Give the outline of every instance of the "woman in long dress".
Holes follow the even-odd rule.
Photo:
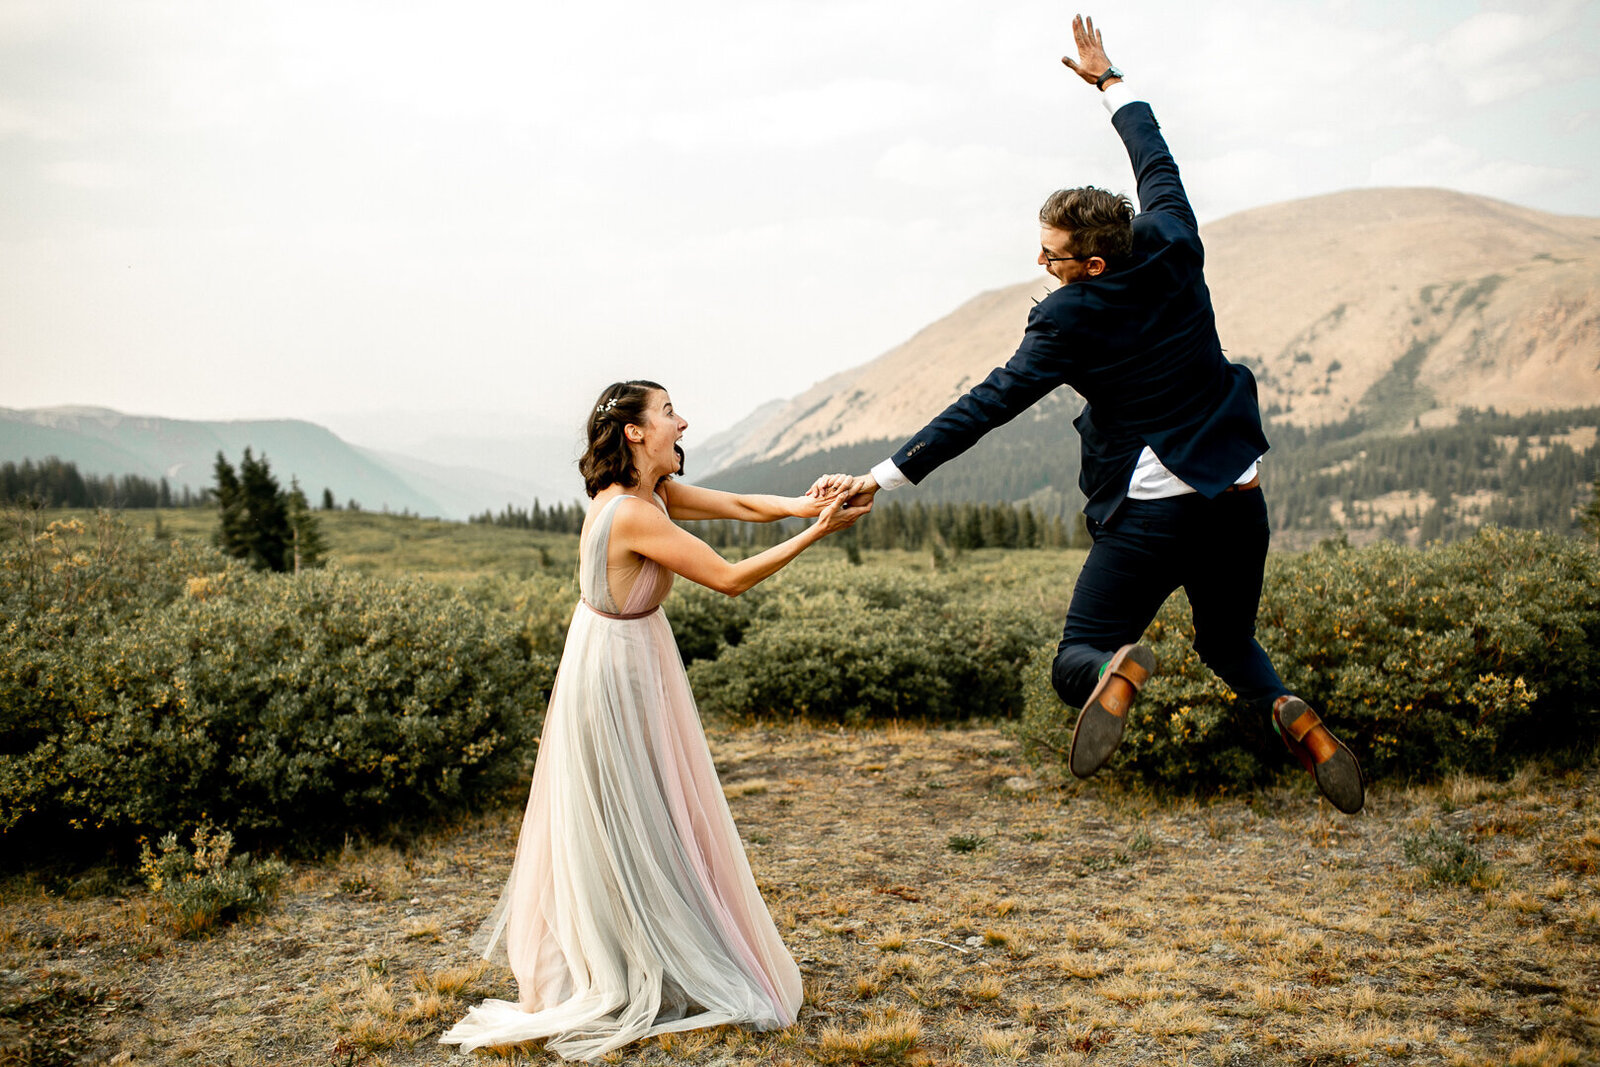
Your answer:
[[[527,808],[507,886],[473,946],[487,958],[508,961],[518,983],[519,1001],[485,1000],[440,1039],[467,1049],[547,1038],[546,1048],[570,1059],[590,1059],[649,1035],[730,1023],[765,1029],[791,1025],[801,1002],[801,978],[760,896],[720,786],[670,627],[659,607],[677,574],[734,597],[772,574],[824,536],[851,525],[867,508],[847,507],[842,496],[786,498],[727,494],[674,481],[682,462],[677,443],[687,426],[660,385],[636,380],[606,388],[588,421],[589,447],[580,464],[591,503],[580,539],[580,603],[575,610],[548,710]],[[818,520],[793,538],[741,562],[730,563],[671,519],[773,520],[793,516]]]

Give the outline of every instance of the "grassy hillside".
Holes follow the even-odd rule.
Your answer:
[[[491,574],[520,578],[542,572],[569,574],[576,570],[577,540],[575,536],[369,512],[316,512],[316,516],[329,545],[329,559],[335,565],[367,573],[413,573],[452,584]],[[210,540],[218,525],[215,511],[207,508],[124,512],[119,515],[132,529],[155,536],[158,522],[163,536]],[[85,512],[60,509],[42,512],[42,520],[87,516]],[[14,526],[8,522],[0,531],[0,539],[14,536]]]

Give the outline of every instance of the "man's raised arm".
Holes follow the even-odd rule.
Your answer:
[[[1105,103],[1117,130],[1127,147],[1136,178],[1140,211],[1178,215],[1191,229],[1197,229],[1197,221],[1182,185],[1176,165],[1147,103],[1139,100],[1127,89],[1120,72],[1105,53],[1102,35],[1090,19],[1074,16],[1073,29],[1079,56],[1077,60],[1064,56],[1060,62],[1106,94]],[[1140,105],[1130,110],[1123,110],[1127,105]]]

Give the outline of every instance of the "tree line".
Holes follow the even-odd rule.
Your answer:
[[[1275,424],[1268,429],[1274,446],[1264,464],[1272,522],[1276,530],[1377,529],[1388,540],[1450,541],[1469,535],[1481,523],[1575,535],[1600,496],[1600,446],[1560,440],[1579,428],[1600,426],[1600,407],[1514,416],[1488,411],[1464,411],[1453,426],[1393,436],[1374,429],[1363,416],[1311,429]],[[1075,443],[1062,418],[1071,411],[1065,406],[1050,419],[1018,421],[993,457],[975,449],[960,482],[898,491],[892,501],[879,496],[872,519],[842,537],[849,548],[951,549],[1088,546],[1077,489]],[[53,458],[0,463],[0,501],[58,507],[165,508],[221,506],[216,489],[172,488],[165,478],[83,475],[74,464]],[[536,499],[530,507],[513,506],[472,516],[469,522],[576,535],[587,511],[580,501],[546,505]],[[794,523],[765,526],[715,521],[686,524],[715,547],[763,549],[793,534]],[[742,492],[809,480],[810,470],[774,462],[709,480],[717,487]],[[828,469],[853,469],[883,451],[883,443],[866,443],[847,456],[840,450],[807,459]],[[1400,512],[1379,509],[1376,499],[1397,491],[1416,494],[1417,503]],[[1462,500],[1482,492],[1492,496],[1470,517]],[[1010,494],[1015,503],[981,502],[981,492]],[[338,510],[331,488],[322,490],[321,509]],[[1342,524],[1334,523],[1334,503],[1340,505]],[[268,556],[246,548],[253,559]]]
[[[1600,446],[1577,448],[1559,439],[1582,427],[1600,427],[1600,407],[1512,416],[1492,411],[1463,411],[1455,426],[1419,431],[1403,436],[1371,436],[1359,418],[1310,431],[1276,424],[1268,430],[1275,447],[1264,462],[1270,483],[1268,498],[1274,529],[1333,526],[1330,503],[1341,502],[1345,528],[1381,528],[1387,538],[1403,540],[1407,529],[1419,529],[1423,540],[1455,540],[1477,529],[1462,513],[1461,498],[1484,491],[1494,495],[1478,519],[1509,527],[1572,534],[1578,531],[1578,515],[1590,497],[1588,486],[1600,475]],[[1421,494],[1426,501],[1402,514],[1383,514],[1371,501],[1395,491]]]
[[[840,543],[850,549],[958,550],[1087,547],[1090,542],[1081,517],[1039,516],[1029,504],[950,502],[939,503],[886,501],[881,494],[875,500],[872,515],[857,526],[839,535]],[[765,548],[776,544],[797,532],[796,520],[767,524],[749,524],[726,520],[707,520],[683,524],[716,548]]]
[[[52,456],[38,462],[28,459],[0,463],[0,504],[28,504],[43,508],[104,508],[115,510],[171,509],[215,506],[215,492],[209,488],[194,489],[186,484],[174,489],[165,477],[153,480],[137,475],[98,475],[81,473],[75,463]],[[322,510],[341,510],[330,488],[323,488],[320,506]],[[354,511],[362,510],[358,502],[351,500],[342,508]]]
[[[1089,541],[1081,516],[1040,515],[1028,504],[953,502],[936,503],[888,501],[878,496],[871,518],[841,537],[860,548],[924,550],[936,544],[956,550],[995,548],[1088,547]],[[543,506],[537,499],[529,509],[508,505],[498,513],[487,511],[472,517],[469,522],[529,530],[574,534],[580,531],[587,510],[581,502]],[[686,521],[683,525],[714,547],[759,549],[774,546],[797,532],[796,520],[759,525],[727,520]]]
[[[0,503],[29,503],[43,507],[134,509],[205,507],[213,502],[208,490],[194,491],[186,484],[175,491],[165,477],[154,480],[131,474],[98,476],[82,474],[74,463],[53,456],[37,462],[25,458],[20,464],[10,461],[0,463]]]
[[[498,513],[488,510],[469,518],[469,523],[502,526],[516,529],[576,534],[581,530],[587,508],[577,502],[566,504],[554,504],[547,508],[536,498],[530,508],[519,508],[509,504]]]

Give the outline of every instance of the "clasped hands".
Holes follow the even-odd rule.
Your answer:
[[[870,509],[874,495],[880,489],[876,479],[870,474],[854,476],[843,474],[830,474],[819,477],[805,494],[808,498],[831,501],[835,497],[844,496],[845,507],[861,507]]]

